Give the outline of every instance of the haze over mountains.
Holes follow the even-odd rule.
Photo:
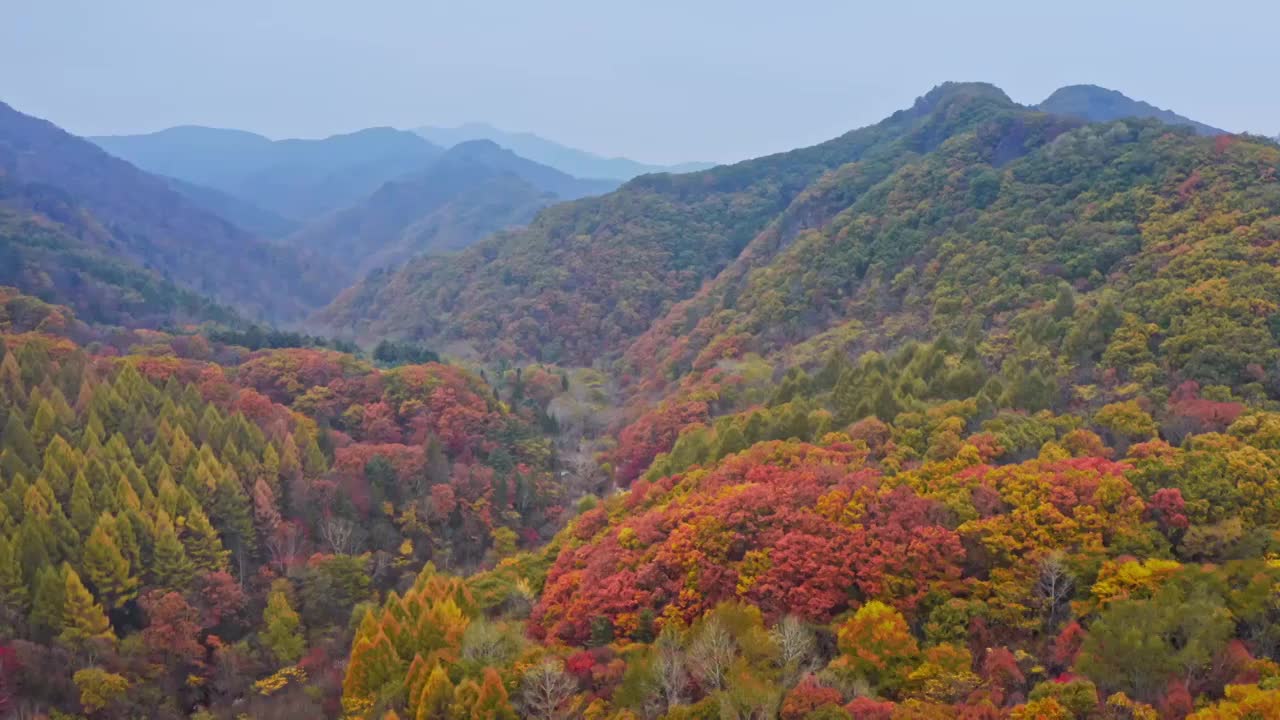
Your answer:
[[[808,147],[692,172],[585,180],[484,138],[438,146],[414,134],[380,128],[324,140],[277,143],[251,134],[190,128],[107,142],[145,168],[0,104],[0,715],[123,718],[608,718],[1203,720],[1273,717],[1280,704],[1280,501],[1280,147],[1261,137],[1228,134],[1102,88],[1076,85],[1028,107],[987,82],[942,83],[880,121]],[[319,329],[373,348],[248,325],[243,318]]]
[[[1095,85],[1076,85],[1060,88],[1036,107],[1046,112],[1079,117],[1096,122],[1104,122],[1130,117],[1157,119],[1167,124],[1190,126],[1200,135],[1222,135],[1226,131],[1203,124],[1168,110],[1163,110],[1148,103],[1132,99],[1117,91],[1099,87]]]
[[[619,184],[609,180],[580,180],[549,167],[527,160],[485,139],[459,143],[433,160],[423,169],[388,182],[359,203],[317,220],[282,241],[289,246],[316,251],[334,260],[348,281],[355,281],[370,269],[395,265],[414,256],[459,250],[494,232],[527,223],[537,211],[553,203],[608,192]]]
[[[484,123],[468,123],[455,127],[437,127],[425,126],[414,129],[416,133],[438,145],[446,147],[477,139],[489,140],[524,157],[581,178],[601,178],[628,180],[638,175],[660,172],[683,173],[711,168],[715,163],[689,162],[666,166],[642,163],[623,157],[605,157],[557,143],[531,133],[505,131]]]
[[[186,126],[144,135],[89,138],[107,151],[147,171],[218,190],[294,222],[302,222],[331,211],[344,208],[368,196],[384,182],[419,169],[443,151],[415,134],[388,128],[372,128],[318,140],[293,139],[274,141],[245,131]]]
[[[326,263],[307,254],[276,247],[191,203],[165,181],[111,155],[86,140],[76,138],[44,120],[29,117],[0,102],[0,168],[10,195],[28,199],[22,211],[49,218],[62,216],[61,235],[110,258],[154,271],[159,277],[243,310],[252,317],[275,320],[295,320],[332,297],[334,272]],[[80,275],[63,275],[70,281]]]

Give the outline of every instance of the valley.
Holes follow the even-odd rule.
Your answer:
[[[400,718],[1133,720],[1277,717],[1280,703],[1280,145],[1260,137],[1227,132],[1097,86],[1068,86],[1025,106],[991,83],[941,83],[884,119],[815,145],[729,164],[644,165],[482,125],[363,130],[320,140],[274,140],[250,132],[187,126],[145,135],[80,138],[4,104],[0,113],[0,718]]]

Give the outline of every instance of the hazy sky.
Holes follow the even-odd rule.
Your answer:
[[[999,85],[1017,101],[1033,104],[1064,83],[1097,83],[1230,131],[1280,132],[1277,45],[1280,4],[1271,0],[1166,0],[975,1],[657,0],[451,0],[0,0],[0,99],[80,134],[132,133],[186,123],[241,128],[276,137],[315,137],[371,126],[451,125],[478,119],[512,130],[529,130],[584,149],[656,162],[737,159],[812,143],[878,120],[944,80],[985,80]]]

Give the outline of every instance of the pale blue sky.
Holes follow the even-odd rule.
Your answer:
[[[142,132],[182,123],[242,128],[273,136],[320,136],[375,125],[449,125],[480,119],[511,130],[529,130],[576,147],[648,161],[731,160],[804,145],[876,121],[946,79],[995,82],[1021,103],[1037,102],[1061,84],[1096,83],[1232,131],[1280,132],[1277,47],[1280,3],[1264,0],[1207,2],[1115,0],[888,1],[611,0],[215,0],[5,0],[0,27],[0,99],[82,134]]]

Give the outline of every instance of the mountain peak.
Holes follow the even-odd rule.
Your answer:
[[[1198,122],[1169,110],[1159,108],[1149,103],[1131,98],[1118,91],[1090,84],[1080,84],[1062,87],[1055,91],[1045,100],[1037,106],[1040,110],[1056,114],[1077,117],[1094,122],[1108,122],[1124,118],[1153,118],[1170,125],[1189,126],[1202,135],[1226,135],[1226,131]]]
[[[927,113],[946,103],[959,99],[984,98],[1012,105],[1014,103],[1005,92],[993,84],[982,82],[959,82],[949,81],[936,86],[923,96],[917,99],[912,109],[920,113]]]

